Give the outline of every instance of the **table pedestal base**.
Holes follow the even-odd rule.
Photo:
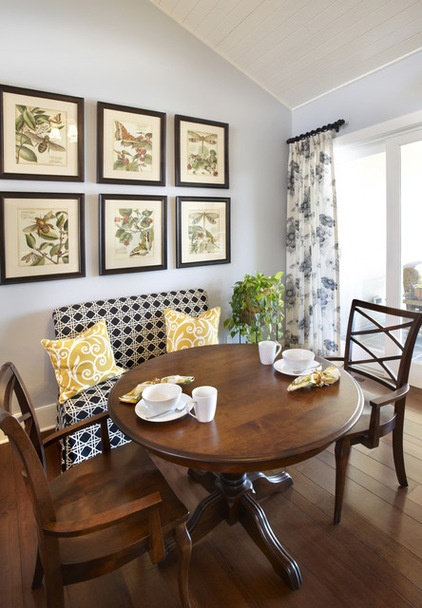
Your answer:
[[[301,586],[302,578],[298,564],[280,543],[271,528],[264,511],[255,498],[262,498],[285,489],[292,484],[292,478],[285,472],[268,477],[262,473],[246,474],[220,474],[206,473],[190,469],[189,476],[209,491],[210,495],[203,500],[198,506],[187,524],[188,530],[194,543],[202,538],[224,520],[231,526],[239,521],[255,543],[267,557],[275,570],[289,585],[294,591]]]

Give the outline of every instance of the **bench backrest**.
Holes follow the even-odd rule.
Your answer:
[[[172,308],[195,317],[208,309],[208,295],[203,289],[191,289],[175,291],[156,293],[79,303],[58,308],[53,311],[53,322],[56,339],[67,338],[72,338],[101,319],[106,321],[109,336],[117,364],[125,368],[130,368],[150,358],[166,353],[166,332],[163,312],[164,308]]]

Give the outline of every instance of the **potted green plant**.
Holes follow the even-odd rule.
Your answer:
[[[224,326],[229,329],[232,338],[238,335],[245,338],[246,342],[254,343],[264,339],[272,339],[279,340],[282,336],[283,331],[284,307],[283,297],[284,293],[284,286],[282,282],[283,273],[281,271],[271,276],[266,276],[259,272],[254,275],[246,274],[242,281],[235,282],[232,298],[230,302],[232,315],[224,321]]]

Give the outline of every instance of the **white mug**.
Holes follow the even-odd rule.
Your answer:
[[[269,365],[273,364],[276,357],[279,353],[281,349],[281,344],[274,341],[267,340],[258,342],[260,362],[265,365]]]
[[[215,415],[217,403],[217,396],[218,392],[216,388],[211,386],[203,386],[199,387],[196,387],[192,392],[194,414],[190,409],[189,414],[196,418],[200,422],[206,423],[212,421]]]

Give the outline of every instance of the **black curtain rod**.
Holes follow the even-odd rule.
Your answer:
[[[341,125],[345,124],[345,119],[340,119],[333,123],[328,124],[316,129],[301,135],[289,139],[285,142],[288,144],[300,141],[316,134],[330,130],[334,130],[338,132]]]

